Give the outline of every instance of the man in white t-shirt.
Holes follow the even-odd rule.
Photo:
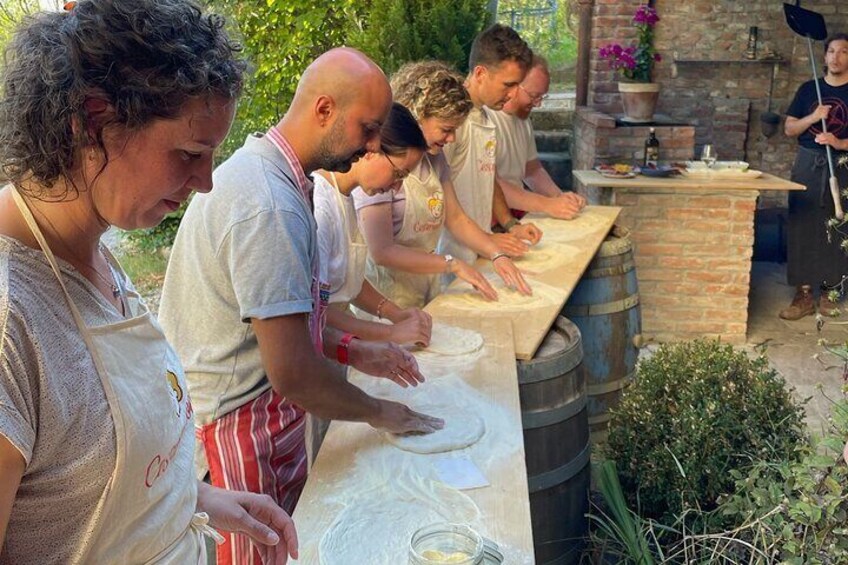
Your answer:
[[[506,232],[492,235],[501,250],[511,256],[519,256],[527,252],[526,240],[535,245],[541,237],[541,231],[532,224],[520,225],[510,212],[502,192],[495,179],[495,156],[497,141],[496,127],[489,118],[490,110],[500,110],[508,100],[514,97],[532,61],[532,51],[513,29],[499,24],[494,24],[479,34],[474,40],[469,57],[469,73],[464,84],[474,105],[466,120],[455,132],[455,141],[445,146],[444,155],[451,169],[451,174],[458,201],[469,218],[485,231],[491,233],[493,221]],[[472,264],[477,257],[476,253],[455,239],[449,231],[444,231],[439,242],[439,252],[449,254]]]
[[[529,117],[533,108],[539,106],[549,90],[550,77],[547,63],[543,57],[534,54],[532,65],[518,89],[516,95],[505,104],[502,111],[493,111],[488,114],[497,127],[496,164],[497,180],[511,209],[526,212],[540,212],[556,218],[573,219],[585,205],[585,198],[573,192],[563,192],[543,167],[538,157],[532,124]],[[526,191],[524,184],[531,189]]]

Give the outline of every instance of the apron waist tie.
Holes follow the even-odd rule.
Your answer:
[[[225,539],[216,529],[209,525],[209,517],[207,513],[203,512],[198,512],[193,515],[190,524],[190,528],[202,535],[213,539],[217,545],[224,544]]]
[[[824,208],[832,198],[830,193],[829,182],[830,175],[826,151],[807,148],[802,146],[799,150],[808,155],[808,162],[814,172],[818,171],[820,176],[819,185],[820,189],[819,196],[819,207]]]

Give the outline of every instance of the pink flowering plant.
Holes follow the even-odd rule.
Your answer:
[[[632,21],[638,29],[638,39],[636,43],[626,47],[616,43],[606,45],[600,48],[599,55],[601,59],[608,62],[612,70],[618,72],[624,79],[634,82],[650,83],[653,64],[661,60],[661,56],[653,48],[654,27],[660,19],[655,9],[645,4],[637,9]]]

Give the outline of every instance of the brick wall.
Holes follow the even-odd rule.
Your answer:
[[[753,221],[757,193],[738,191],[720,191],[709,193],[662,189],[630,191],[619,189],[615,191],[614,204],[624,207],[617,224],[630,228],[638,275],[644,337],[658,341],[676,341],[707,337],[720,337],[723,341],[736,344],[744,343],[748,311],[748,293],[754,236]]]
[[[759,114],[766,110],[772,66],[768,64],[726,64],[674,63],[675,59],[741,59],[746,48],[749,26],[756,25],[759,29],[758,55],[771,51],[783,57],[787,63],[780,66],[774,86],[772,110],[781,114],[785,112],[798,86],[812,76],[806,41],[795,35],[785,23],[782,3],[772,0],[659,0],[654,3],[661,18],[656,29],[655,46],[664,58],[655,68],[655,81],[662,85],[657,112],[692,123],[695,128],[695,151],[707,140],[715,144],[720,158],[744,158],[755,168],[788,178],[795,152],[796,142],[782,135],[782,123],[778,135],[766,139],[761,133]],[[615,77],[597,57],[598,47],[614,41],[629,42],[635,39],[635,29],[630,22],[633,14],[641,2],[637,0],[595,0],[589,90],[589,106],[608,113],[621,113]],[[848,31],[848,0],[807,0],[802,6],[823,14],[830,32]],[[762,206],[785,204],[785,193],[764,195]],[[819,67],[823,61],[822,44],[818,42],[814,47]],[[730,120],[726,109],[736,116]]]

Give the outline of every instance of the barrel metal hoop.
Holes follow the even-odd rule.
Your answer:
[[[608,412],[594,416],[590,416],[588,419],[590,427],[594,425],[600,424],[604,424],[608,422],[612,419],[612,415]]]
[[[550,410],[531,412],[522,412],[522,423],[523,429],[533,429],[545,427],[565,421],[574,416],[584,409],[588,402],[587,395],[583,394],[574,400]]]
[[[562,312],[567,316],[572,317],[581,317],[606,315],[624,311],[631,309],[639,304],[639,294],[637,292],[622,299],[606,303],[582,305],[572,305],[566,304]]]
[[[590,457],[590,444],[588,441],[586,445],[583,449],[576,457],[561,467],[528,478],[528,487],[531,494],[539,491],[544,490],[565,482],[573,477],[578,473],[589,463]]]
[[[635,266],[634,261],[630,259],[618,265],[608,267],[592,269],[587,271],[580,280],[612,277],[616,276],[620,276],[632,271]]]
[[[632,250],[632,244],[629,238],[612,238],[604,241],[601,245],[596,257],[607,257],[624,254]]]
[[[557,373],[552,375],[547,364],[543,364],[545,358],[535,359],[528,362],[524,361],[519,361],[518,380],[519,384],[528,384],[540,382],[562,377],[562,376],[575,370],[580,364],[583,358],[582,342],[578,342],[570,349],[565,352],[564,357],[561,361],[563,367],[557,369]],[[543,361],[534,363],[532,361]]]
[[[586,389],[589,396],[596,396],[607,393],[615,392],[624,388],[632,383],[634,376],[634,372],[631,372],[623,377],[612,381],[606,381],[600,384],[587,384]]]

